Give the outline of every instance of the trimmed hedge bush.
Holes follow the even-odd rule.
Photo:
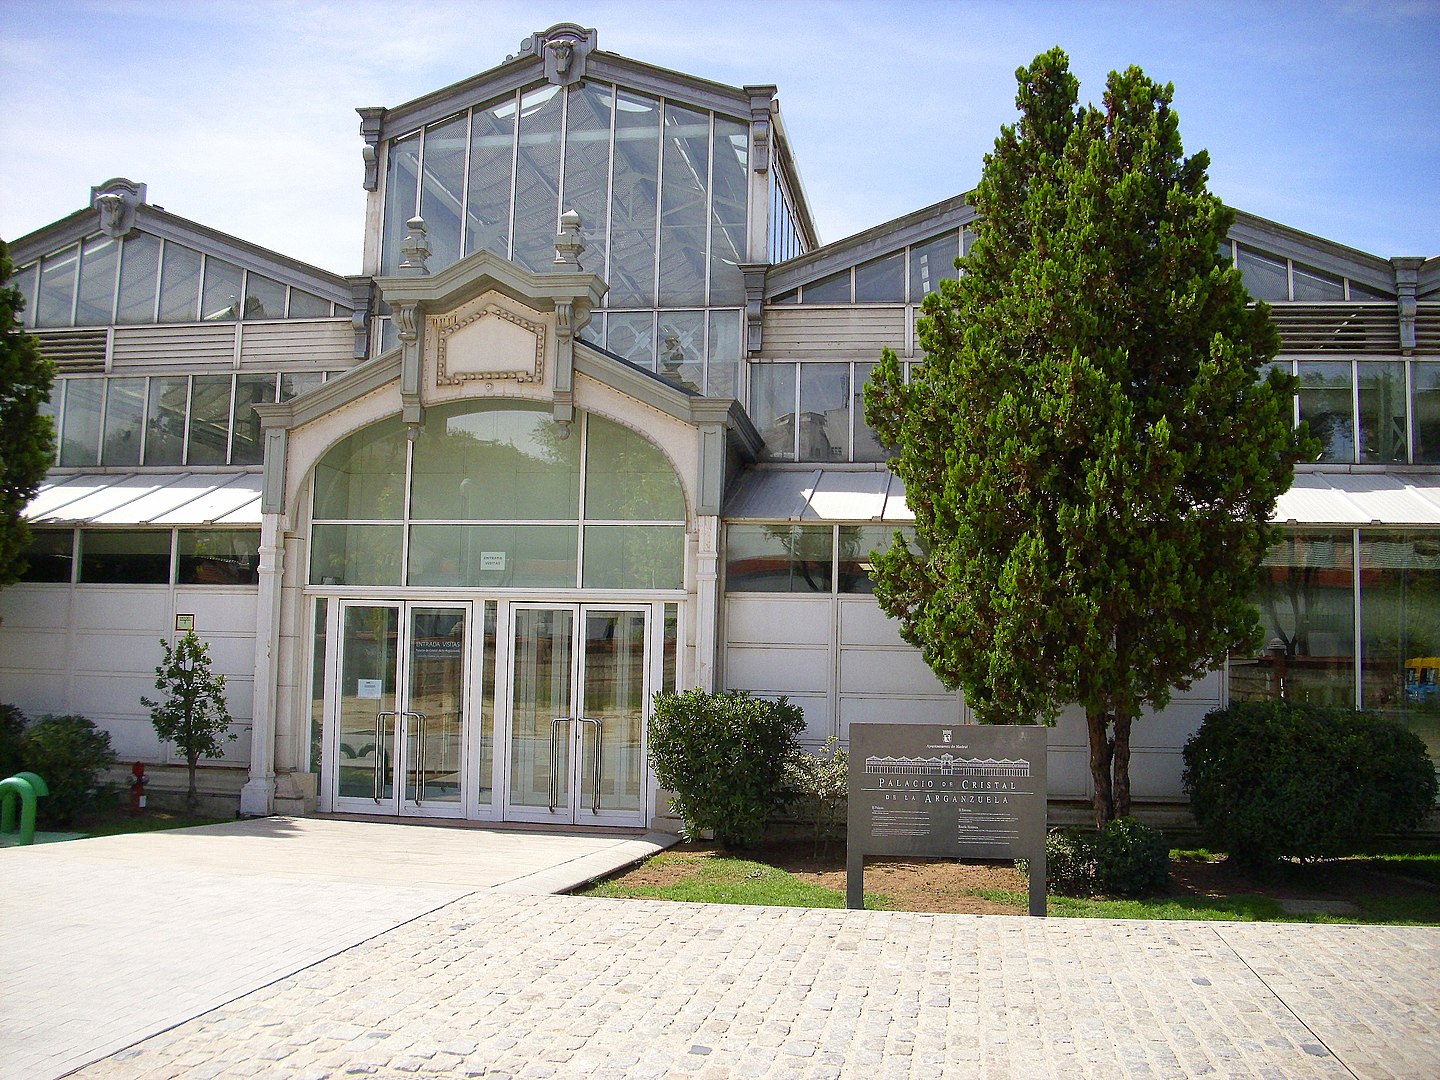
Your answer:
[[[1164,834],[1130,817],[1111,820],[1101,832],[1073,829],[1052,829],[1046,835],[1047,890],[1057,894],[1071,896],[1088,896],[1100,893],[1119,896],[1145,896],[1161,891],[1169,881],[1169,848]]]
[[[1247,869],[1262,869],[1280,858],[1321,859],[1356,853],[1372,846],[1381,836],[1419,826],[1436,801],[1436,773],[1420,739],[1397,723],[1371,713],[1269,700],[1242,702],[1209,713],[1184,749],[1184,786],[1207,843],[1226,851]]]
[[[763,836],[766,820],[783,800],[787,764],[797,749],[797,737],[804,727],[803,713],[783,697],[776,701],[756,699],[744,692],[732,691],[712,695],[699,689],[679,694],[657,694],[648,729],[650,759],[659,782],[672,794],[671,807],[682,817],[686,837],[693,839],[709,829],[726,848],[751,846]]]
[[[24,770],[23,757],[23,745],[26,717],[18,707],[0,701],[0,781]]]
[[[101,777],[116,760],[107,733],[96,729],[89,719],[78,715],[46,716],[34,720],[26,729],[23,748],[25,768],[39,775],[48,784],[49,796],[38,800],[38,814],[42,822],[63,826],[71,824],[78,813],[92,805],[102,793]]]

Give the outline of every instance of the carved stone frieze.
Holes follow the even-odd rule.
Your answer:
[[[520,384],[541,383],[544,377],[547,327],[483,297],[449,314],[431,317],[427,335],[427,346],[433,346],[433,360],[437,386],[455,386],[470,382],[506,381]]]

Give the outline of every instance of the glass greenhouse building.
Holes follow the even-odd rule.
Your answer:
[[[35,533],[25,580],[0,592],[0,698],[35,713],[83,713],[107,729],[121,760],[172,766],[184,758],[156,739],[139,696],[152,690],[159,639],[193,624],[226,676],[237,737],[201,784],[249,814],[330,812],[637,827],[674,825],[646,762],[645,721],[656,690],[701,687],[787,696],[804,708],[810,747],[863,721],[970,722],[966,701],[942,687],[872,598],[866,554],[914,519],[861,408],[861,389],[884,346],[918,366],[918,306],[966,250],[975,213],[962,195],[829,245],[820,245],[772,86],[729,87],[599,50],[594,31],[565,23],[535,34],[500,67],[394,108],[359,109],[368,210],[363,272],[342,278],[169,213],[149,203],[145,185],[118,178],[94,187],[87,207],[12,244],[28,324],[60,371],[50,405],[59,435],[53,470],[26,512]],[[1276,507],[1285,538],[1269,555],[1258,604],[1269,646],[1257,656],[1236,656],[1134,728],[1134,797],[1155,806],[1182,804],[1180,748],[1207,711],[1234,698],[1273,696],[1377,709],[1404,720],[1440,751],[1440,258],[1380,258],[1238,212],[1230,250],[1253,296],[1270,302],[1284,343],[1277,362],[1299,377],[1294,409],[1324,444]],[[1084,716],[1072,708],[1049,735],[1052,802],[1090,804]]]

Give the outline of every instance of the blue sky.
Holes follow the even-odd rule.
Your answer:
[[[832,241],[971,188],[1001,124],[1014,119],[1014,70],[1056,43],[1068,51],[1085,100],[1099,99],[1107,71],[1136,63],[1155,79],[1173,82],[1186,151],[1210,150],[1212,189],[1231,205],[1377,255],[1440,255],[1440,0],[1317,2],[834,2],[794,0],[624,3],[479,0],[468,2],[189,2],[0,0],[0,237],[15,238],[84,206],[90,187],[118,174],[148,184],[150,200],[189,218],[341,273],[359,272],[364,206],[356,106],[398,104],[501,63],[527,34],[564,20],[598,28],[600,47],[725,83],[775,83],[822,239]]]

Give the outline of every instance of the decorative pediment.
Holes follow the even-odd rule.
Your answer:
[[[547,327],[482,296],[450,314],[430,317],[427,335],[427,361],[433,365],[438,386],[454,386],[469,382],[511,381],[518,384],[541,383],[544,378]]]

